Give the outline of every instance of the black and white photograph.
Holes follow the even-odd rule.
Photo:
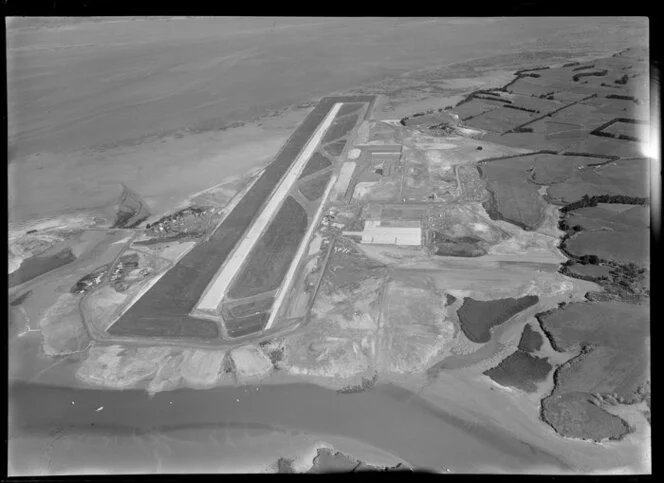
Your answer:
[[[651,57],[649,17],[601,16],[369,17],[285,16],[5,16],[8,173],[8,477],[57,476],[408,472],[444,474],[651,475],[650,248],[660,215],[659,74]]]

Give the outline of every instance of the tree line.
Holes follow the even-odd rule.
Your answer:
[[[648,202],[647,198],[623,195],[608,195],[588,196],[586,193],[581,200],[571,203],[561,208],[561,212],[566,213],[578,209],[588,207],[595,207],[599,203],[612,203],[623,204],[642,205],[646,205]]]

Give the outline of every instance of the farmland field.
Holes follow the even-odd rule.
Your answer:
[[[243,298],[278,288],[289,267],[307,228],[308,217],[303,207],[293,197],[288,197],[266,230],[249,253],[243,266],[229,289],[228,295],[233,298]]]
[[[584,346],[580,354],[557,370],[556,385],[551,395],[543,400],[543,417],[563,435],[600,439],[607,437],[618,437],[624,434],[624,429],[620,430],[620,421],[599,408],[591,409],[585,401],[593,394],[613,395],[628,402],[641,400],[640,391],[649,377],[649,309],[645,306],[612,302],[597,302],[593,303],[574,303],[553,312],[537,315],[541,326],[548,335],[554,349],[569,352],[578,349],[580,343]]]
[[[474,127],[498,133],[506,132],[533,119],[534,115],[524,111],[504,107],[500,107],[489,112],[478,115],[467,122],[468,125]]]
[[[585,255],[596,255],[603,259],[616,261],[620,263],[627,263],[631,262],[641,265],[648,265],[650,257],[650,232],[646,229],[641,230],[581,232],[569,240],[566,245],[567,251],[571,254],[578,257]]]
[[[488,162],[482,165],[481,169],[482,177],[487,180],[487,189],[492,195],[490,200],[482,204],[493,219],[503,219],[526,229],[536,229],[544,219],[545,204],[538,192],[538,186],[527,181],[528,173],[524,168],[524,164],[530,164],[529,160],[521,160],[521,157],[497,162]]]
[[[532,295],[528,295],[518,299],[512,298],[508,298],[485,301],[480,301],[467,297],[457,312],[459,319],[461,329],[468,339],[477,343],[484,343],[489,341],[491,337],[490,329],[505,322],[513,316],[539,302],[539,297]]]
[[[576,178],[564,183],[554,184],[548,188],[548,194],[554,201],[562,203],[568,203],[579,200],[586,194],[590,196],[604,194],[643,197],[649,197],[650,187],[650,162],[646,159],[632,159],[616,161],[593,169],[580,170]],[[614,141],[622,144],[626,141]]]
[[[582,341],[599,345],[608,345],[622,350],[627,358],[630,353],[636,355],[642,351],[643,343],[649,332],[649,311],[647,307],[622,303],[600,302],[602,303],[574,303],[548,314],[539,316],[541,326],[550,336],[554,349],[561,351],[573,350]]]

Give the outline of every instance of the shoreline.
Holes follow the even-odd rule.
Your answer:
[[[469,419],[473,419],[471,407],[475,409],[479,415],[484,417],[491,413],[491,405],[503,398],[509,396],[515,399],[512,407],[532,418],[533,401],[525,402],[529,398],[509,389],[495,391],[492,386],[483,387],[475,380],[480,377],[473,373],[474,367],[482,363],[476,363],[466,368],[461,368],[441,378],[439,373],[433,382],[428,381],[425,374],[380,374],[375,388],[368,389],[381,391],[389,385],[395,385],[421,397],[428,402],[447,413],[456,417],[462,414]],[[588,451],[597,459],[607,457],[587,448],[611,448],[617,456],[626,445],[635,445],[636,433],[631,441],[612,443],[613,446],[588,442],[557,436],[561,440],[546,439],[552,435],[539,426],[547,424],[538,418],[538,426],[531,418],[527,422],[533,426],[529,428],[526,423],[518,420],[518,416],[511,415],[506,418],[508,422],[501,425],[492,421],[499,428],[518,438],[518,430],[526,431],[529,441],[540,441],[540,448],[547,448],[548,443],[554,444],[560,452],[570,456],[572,449],[565,449],[565,444],[579,452]],[[308,384],[334,391],[357,382],[367,374],[360,374],[349,378],[327,377],[307,375],[294,375],[283,369],[272,371],[267,377],[253,381],[238,382],[236,377],[224,377],[212,388],[222,390],[228,388],[235,391],[248,387],[255,387],[296,384]],[[493,394],[500,394],[481,402],[473,400],[469,407],[464,407],[464,391],[473,392],[480,398]],[[242,175],[232,175],[213,187],[188,195],[188,200]],[[146,392],[145,380],[136,384],[131,382],[131,387],[117,389],[118,391],[135,390]],[[88,389],[113,391],[107,386],[90,384],[83,382],[84,386],[70,389]],[[318,448],[314,445],[309,448],[299,460],[302,467],[306,466],[303,460],[307,460],[313,453],[314,457]],[[207,387],[194,388],[190,385],[182,384],[176,390],[206,389]],[[155,393],[163,398],[173,391],[161,391]],[[553,470],[545,466],[537,470],[545,473]],[[497,255],[497,259],[505,262],[505,256]],[[249,170],[254,173],[262,168],[254,167]],[[356,459],[366,460],[351,452]],[[341,448],[334,446],[335,450],[345,453]],[[339,397],[354,397],[351,395],[339,395]],[[454,379],[461,374],[460,381]],[[497,469],[488,467],[489,472]],[[520,440],[523,444],[530,445],[524,441]],[[458,391],[454,391],[455,383]]]

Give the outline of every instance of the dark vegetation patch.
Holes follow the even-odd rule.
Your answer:
[[[300,179],[322,170],[328,168],[332,166],[332,162],[326,157],[318,152],[315,152],[311,158],[305,166],[299,178]]]
[[[19,296],[16,297],[10,301],[10,306],[13,306],[12,307],[21,305],[30,295],[32,292],[30,289]]]
[[[19,285],[39,276],[72,262],[77,259],[69,247],[66,247],[51,255],[42,254],[24,259],[18,269],[8,275],[8,283],[9,287]]]
[[[561,208],[561,212],[566,213],[583,208],[592,207],[596,207],[599,203],[616,204],[622,204],[639,205],[644,206],[648,204],[648,199],[644,197],[621,195],[598,195],[592,196],[584,195],[580,200],[568,204]],[[597,211],[595,216],[599,216],[599,212]]]
[[[228,295],[233,298],[243,298],[278,288],[290,265],[305,232],[307,228],[308,218],[306,211],[294,198],[288,197],[264,233],[256,243],[247,258],[237,277],[231,286]]]
[[[605,96],[606,99],[610,99],[623,100],[631,101],[636,103],[639,100],[633,96],[623,95],[614,94],[610,94]]]
[[[508,298],[485,301],[479,301],[468,297],[464,299],[464,302],[457,312],[459,319],[461,329],[468,339],[476,343],[484,343],[489,341],[491,337],[490,329],[505,322],[515,315],[538,302],[539,298],[533,295],[528,295],[517,299],[513,298]]]
[[[253,315],[258,312],[262,312],[270,310],[274,301],[274,297],[268,297],[241,304],[232,306],[227,309],[231,317],[239,318],[246,317],[250,315]]]
[[[323,195],[331,177],[332,172],[328,172],[308,181],[299,185],[299,190],[305,198],[309,201],[314,201],[319,199]]]
[[[452,305],[456,302],[457,298],[450,294],[446,294],[446,303],[448,306]]]
[[[588,64],[586,65],[582,65],[571,70],[574,72],[595,68],[595,64]]]
[[[542,335],[531,327],[531,324],[526,324],[524,328],[520,341],[518,345],[518,349],[525,352],[531,352],[538,351],[541,347],[543,343],[543,339]]]
[[[528,392],[533,392],[537,391],[537,383],[545,381],[552,368],[552,366],[547,359],[531,355],[521,350],[518,350],[501,361],[498,365],[488,370],[483,373],[499,384],[503,386],[513,387]]]
[[[270,313],[261,313],[248,316],[249,317],[223,319],[229,337],[236,338],[244,336],[261,331],[269,319]]]
[[[144,315],[136,318],[122,317],[108,329],[108,333],[114,336],[149,337],[195,339],[206,339],[211,340],[219,337],[219,328],[216,323],[210,320],[199,319],[184,315],[176,315],[156,314],[152,316]]]
[[[347,135],[354,127],[357,122],[358,118],[357,116],[350,116],[335,120],[329,128],[323,138],[322,143],[326,144]]]
[[[112,228],[133,228],[137,226],[144,220],[151,215],[146,204],[137,193],[125,186],[119,200],[119,205],[115,221]]]
[[[435,255],[446,256],[475,257],[485,255],[487,252],[481,239],[473,237],[460,237],[454,238],[448,237],[437,231],[431,231],[429,237],[429,244]]]
[[[543,399],[541,406],[541,418],[553,427],[557,433],[565,437],[601,441],[605,439],[614,440],[620,440],[631,431],[625,421],[594,404],[589,394],[583,393],[567,393],[559,395],[553,395]]]
[[[581,78],[586,77],[593,76],[602,77],[607,75],[608,74],[608,70],[604,69],[605,70],[601,70],[592,72],[584,72],[574,75],[572,79],[574,82],[578,82]]]
[[[602,124],[590,132],[590,134],[597,136],[605,137],[638,142],[642,141],[638,136],[640,130],[638,126],[649,124],[646,121],[629,118],[621,118],[612,119]]]

